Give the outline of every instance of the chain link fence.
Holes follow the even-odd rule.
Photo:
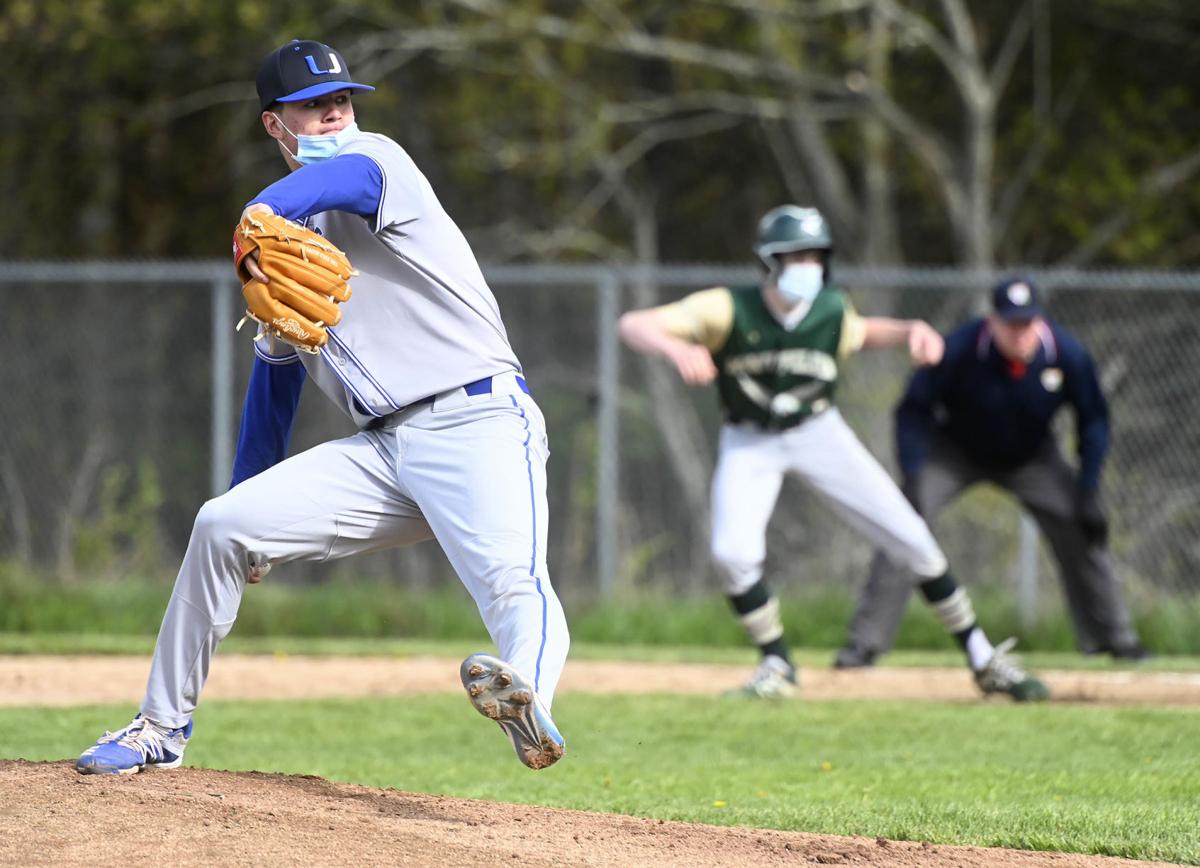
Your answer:
[[[1193,337],[1200,273],[1042,271],[1025,269],[1045,291],[1047,314],[1080,338],[1094,356],[1111,412],[1113,438],[1102,478],[1113,523],[1112,550],[1133,608],[1157,598],[1200,593],[1200,402],[1194,373],[1200,354]],[[707,487],[715,457],[719,410],[714,389],[686,390],[663,364],[625,354],[622,381],[620,586],[697,590],[718,587],[707,553]],[[1026,621],[1045,604],[1061,599],[1056,568],[1032,523],[1007,493],[987,484],[974,487],[939,519],[934,529],[958,575],[970,586],[1001,585],[1017,594]],[[872,553],[868,545],[798,481],[787,481],[768,531],[768,574],[776,584],[837,583],[856,588],[865,577]],[[986,311],[987,290],[1002,273],[939,269],[840,269],[839,278],[861,313],[925,319],[944,332]],[[846,362],[837,402],[850,425],[878,458],[895,474],[892,413],[911,371],[901,350],[867,350]],[[757,273],[732,271],[711,275],[664,272],[655,283],[631,281],[626,303],[669,300],[703,285],[756,282]],[[1066,409],[1056,418],[1056,433],[1069,457],[1075,458],[1074,416]]]
[[[249,333],[233,334],[241,303],[225,263],[0,263],[0,297],[8,314],[0,327],[9,354],[0,394],[0,557],[70,581],[124,574],[173,576],[199,505],[226,485],[241,400],[252,362]],[[634,355],[618,346],[614,321],[621,310],[667,301],[703,286],[755,282],[754,268],[680,267],[505,266],[487,269],[512,340],[547,419],[550,436],[551,569],[564,596],[580,599],[617,592],[709,593],[718,587],[708,557],[708,496],[719,418],[715,389],[687,389],[663,362]],[[1096,358],[1112,413],[1113,437],[1104,480],[1113,519],[1113,550],[1132,602],[1200,591],[1200,397],[1195,386],[1200,350],[1194,336],[1200,273],[1032,271],[1046,293],[1048,313],[1083,340]],[[979,486],[948,511],[935,529],[959,575],[970,584],[1016,583],[1027,607],[1057,590],[1053,569],[1015,505],[995,490]],[[769,570],[776,584],[861,582],[871,554],[866,545],[799,484],[787,483],[769,530]],[[944,332],[977,312],[995,273],[940,269],[839,269],[839,277],[862,313],[925,318]],[[871,450],[893,468],[891,412],[909,373],[901,351],[866,351],[848,362],[839,398],[843,413]],[[327,565],[290,565],[271,580],[311,582],[347,575],[380,577],[421,588],[455,580],[438,547],[430,543]],[[305,391],[291,445],[294,452],[353,430],[311,385]],[[1060,434],[1072,453],[1073,425],[1064,412]]]

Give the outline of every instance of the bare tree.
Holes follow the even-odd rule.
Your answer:
[[[414,51],[430,50],[447,62],[480,67],[480,53],[497,46],[515,46],[541,84],[566,96],[569,111],[584,117],[566,140],[510,143],[509,158],[535,166],[543,149],[564,147],[586,163],[591,148],[597,163],[627,145],[620,157],[630,169],[679,133],[660,135],[672,122],[696,122],[686,134],[698,139],[732,127],[759,128],[789,197],[818,204],[831,221],[842,258],[865,263],[903,262],[899,228],[906,224],[894,188],[902,162],[918,167],[940,210],[946,240],[945,259],[980,268],[992,266],[1049,153],[1049,142],[1070,116],[1089,71],[1082,67],[1056,89],[1051,78],[1049,16],[1046,0],[1025,0],[1002,7],[947,0],[706,0],[702,7],[723,11],[731,33],[674,32],[662,11],[608,0],[589,0],[568,13],[517,0],[430,0],[458,23],[454,38],[407,33],[396,49],[379,37],[371,41],[372,56],[411,58]],[[553,230],[510,223],[504,236],[531,254],[598,251],[632,242],[598,234],[593,221],[612,201],[611,180],[596,169],[596,186],[555,218]],[[670,90],[637,89],[624,80],[607,87],[598,73],[590,80],[554,66],[549,53],[533,44],[591,56],[626,69],[675,69]],[[1004,135],[1000,109],[1018,74],[1032,84],[1035,133],[1024,146],[1005,139],[1007,171],[1000,175],[996,160]],[[1192,160],[1148,171],[1137,198],[1164,194],[1195,175]],[[1128,224],[1128,209],[1101,226],[1067,261],[1093,255]],[[915,68],[924,79],[944,82],[937,112],[901,84]]]

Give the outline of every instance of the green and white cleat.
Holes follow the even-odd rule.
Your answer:
[[[984,694],[1007,694],[1018,702],[1037,702],[1049,699],[1051,693],[1041,680],[1025,671],[1009,653],[1016,644],[1016,638],[1009,638],[997,646],[992,657],[984,668],[974,673],[976,683]]]
[[[761,661],[747,682],[740,687],[726,692],[725,696],[733,698],[744,698],[770,700],[781,700],[795,698],[797,691],[797,679],[796,670],[784,659],[776,655],[766,655]]]

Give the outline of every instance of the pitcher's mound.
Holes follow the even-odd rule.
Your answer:
[[[134,864],[206,865],[350,865],[373,864],[437,866],[558,866],[838,864],[912,866],[1084,866],[1151,864],[1104,857],[973,848],[713,826],[451,798],[333,783],[317,777],[186,768],[128,776],[78,776],[69,762],[0,761],[0,864],[123,866]]]

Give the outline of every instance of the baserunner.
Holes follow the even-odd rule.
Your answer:
[[[945,556],[921,517],[843,419],[834,402],[842,364],[859,350],[906,346],[915,365],[937,364],[944,348],[941,336],[924,321],[859,316],[844,292],[829,281],[834,242],[825,219],[817,209],[786,204],[768,212],[760,221],[755,250],[765,269],[759,285],[701,290],[671,304],[627,313],[620,320],[620,334],[632,349],[670,360],[686,383],[700,385],[716,381],[724,414],[717,464],[712,484],[712,552],[734,612],[761,653],[761,662],[740,692],[751,697],[781,698],[794,696],[797,678],[784,633],[779,604],[763,574],[767,526],[786,474],[798,476],[868,540],[914,574],[924,599],[962,648],[982,692],[1006,694],[1021,702],[1049,696],[1042,682],[1025,672],[1008,653],[1012,639],[994,647],[976,620],[971,601],[950,572]]]

